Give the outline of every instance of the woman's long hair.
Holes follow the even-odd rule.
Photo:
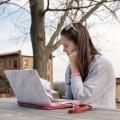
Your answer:
[[[84,83],[86,76],[87,78],[88,72],[88,67],[91,61],[90,55],[92,55],[93,58],[96,54],[100,54],[96,49],[93,44],[89,34],[87,30],[82,24],[78,23],[72,23],[70,24],[64,28],[62,29],[61,34],[62,35],[66,36],[67,38],[77,45],[77,49],[78,53],[77,56],[78,54],[78,59],[77,63],[79,67],[80,75],[81,73],[82,80]]]

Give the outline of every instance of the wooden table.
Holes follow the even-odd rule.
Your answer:
[[[27,108],[21,107],[16,104],[16,99],[14,98],[0,98],[0,120],[120,120],[120,110],[110,110],[96,109],[89,111],[84,112],[84,113],[70,114],[66,113],[68,112],[68,109],[51,110],[45,110],[37,109]]]

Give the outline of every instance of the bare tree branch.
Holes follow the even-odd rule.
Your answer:
[[[6,1],[2,1],[1,0],[0,5],[8,3],[10,0],[4,0]]]
[[[80,23],[84,23],[82,22],[86,21],[86,19],[90,17],[94,11],[95,11],[105,2],[107,2],[107,0],[101,0],[101,1],[97,3],[94,7],[89,10],[89,12],[88,12],[84,15],[80,21]]]
[[[60,41],[58,41],[53,45],[52,50],[52,52],[56,50],[61,44]]]
[[[61,29],[67,16],[69,12],[70,11],[65,11],[64,15],[62,16],[57,26],[56,30],[53,34],[47,46],[48,49],[50,49],[54,42],[57,36],[58,36]],[[71,0],[68,5],[68,7],[71,6],[71,5],[74,1],[75,0]]]
[[[47,9],[49,9],[50,2],[51,1],[47,0]]]
[[[57,10],[59,12],[64,11],[75,10],[73,9],[77,10],[75,9],[79,10],[84,8],[88,8],[96,5],[97,4],[93,4],[91,5],[79,7],[70,7],[63,9],[65,8],[61,9],[55,9],[49,8],[44,11],[44,13],[45,15],[45,12],[50,11],[56,12]]]
[[[75,19],[77,16],[77,14],[79,11],[77,8],[76,11],[74,14],[72,19],[71,20],[71,21],[75,21]],[[77,7],[80,7],[80,5],[79,2],[80,4],[79,0],[75,0],[77,4]]]
[[[100,6],[103,5],[103,3],[107,2],[107,0],[101,0],[100,2],[97,2],[97,4],[95,4],[95,6],[89,10],[89,11],[84,15],[80,21],[82,23],[87,20],[86,19],[90,17],[90,15],[92,15],[93,12],[95,12]],[[48,49],[50,46],[52,46],[53,43],[56,37],[54,37],[55,34],[57,36],[59,34],[59,31],[57,31],[57,28],[55,32],[51,38],[51,39],[48,45]],[[53,45],[52,53],[56,48],[60,46],[60,42],[58,41]],[[88,6],[90,6],[93,5],[92,2]],[[76,8],[80,8],[80,7],[76,7]],[[52,39],[52,37],[54,37],[54,39]],[[108,1],[111,2],[111,1]],[[69,6],[68,9],[69,9]],[[82,8],[82,7],[81,7]],[[66,10],[67,10],[67,9]]]
[[[24,6],[21,6],[17,4],[10,2],[7,1],[6,4],[9,4],[7,5],[11,4],[15,6],[19,7],[17,10],[6,16],[1,18],[2,19],[4,19],[16,13],[21,9],[25,10],[26,12],[30,14],[30,12],[26,9],[23,7],[30,1],[28,1],[24,4],[22,5]],[[10,1],[11,0],[9,0],[9,1]]]
[[[16,6],[20,8],[19,9],[16,11],[20,11],[18,10],[21,9],[21,8],[26,11],[26,12],[30,14],[30,12],[26,9],[23,7],[30,2],[28,1],[24,4],[22,5],[24,6],[21,6],[12,2],[7,3],[10,4],[11,4]]]
[[[3,15],[4,11],[5,11],[5,7],[4,7],[1,12],[0,15],[0,16]]]
[[[111,2],[115,2],[120,1],[120,0],[112,0],[110,1],[106,0],[102,0],[98,2],[99,1],[93,0],[87,0],[90,1],[92,2],[90,3],[95,2],[95,4],[91,4],[86,6],[76,7],[72,7],[74,6],[60,9],[55,9],[49,8],[49,2],[47,6],[48,7],[44,10],[44,14],[48,11],[54,11],[52,12],[59,11],[57,12],[66,11],[77,9],[78,10],[85,8],[87,8],[100,4],[101,6],[101,3],[108,2],[106,3]],[[76,1],[79,5],[79,0],[73,0]],[[48,0],[48,1],[49,1],[50,0]],[[97,3],[97,4],[96,5],[96,3]]]
[[[77,18],[78,12],[82,11],[81,12],[81,17],[85,15],[84,9],[80,9],[79,11],[78,8],[74,14],[69,16],[69,19],[70,17],[71,21],[75,21],[76,16]],[[80,5],[78,2],[78,0],[77,1],[77,7],[83,6],[83,0],[82,0]],[[89,4],[89,6],[93,4],[93,2],[92,0]],[[71,18],[71,16],[74,16],[74,18]]]
[[[110,11],[111,14],[112,12],[112,14],[119,23],[120,23],[120,21],[117,17],[116,13],[115,13],[117,9],[114,11],[112,10],[104,4],[102,5]]]

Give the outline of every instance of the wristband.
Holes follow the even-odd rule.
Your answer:
[[[79,73],[72,73],[71,76],[79,76],[81,74]]]

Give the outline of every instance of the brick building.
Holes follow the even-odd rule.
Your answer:
[[[11,93],[12,93],[12,91],[6,77],[4,73],[4,70],[11,69],[11,70],[18,69],[18,70],[21,69],[32,69],[33,67],[33,56],[22,55],[21,52],[22,51],[14,51],[16,52],[12,52],[1,54],[0,55],[0,95],[8,93],[8,94]],[[48,78],[51,82],[53,78],[52,73],[52,59],[51,57],[48,61],[48,69],[47,67],[48,71],[47,69]]]
[[[117,97],[120,101],[120,78],[116,78],[116,99]]]

